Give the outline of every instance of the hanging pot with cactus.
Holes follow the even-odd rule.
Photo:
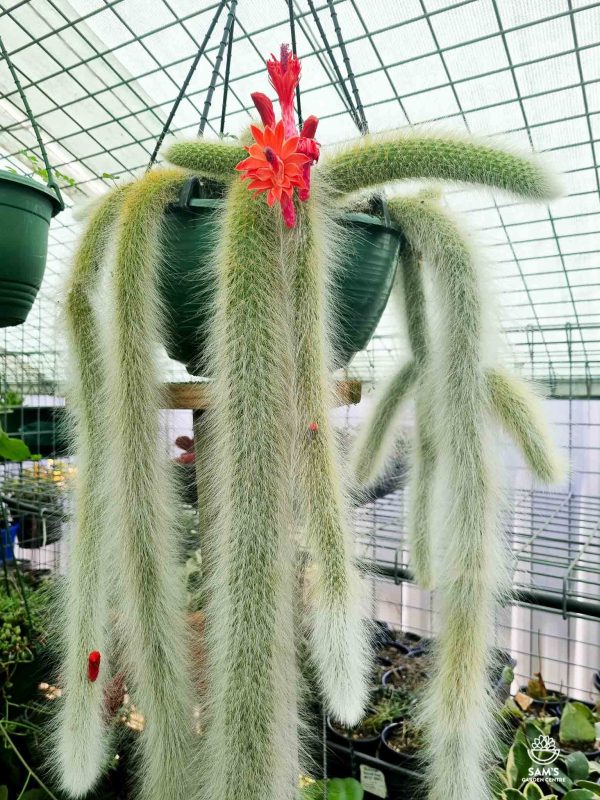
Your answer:
[[[349,239],[343,208],[357,209],[356,196],[403,180],[432,179],[493,187],[532,201],[552,198],[555,186],[539,163],[475,140],[406,132],[363,138],[320,159],[315,117],[298,132],[292,103],[301,64],[286,47],[268,62],[269,75],[280,102],[282,121],[266,96],[253,96],[262,120],[245,135],[246,145],[202,140],[173,144],[165,153],[170,164],[112,192],[95,208],[75,257],[66,299],[67,327],[74,378],[72,400],[78,443],[77,499],[64,606],[63,693],[57,725],[56,763],[64,791],[76,797],[92,789],[106,761],[111,733],[104,714],[104,690],[114,671],[123,670],[147,722],[140,738],[139,776],[141,796],[154,800],[195,796],[203,799],[293,800],[299,772],[299,693],[294,636],[297,548],[304,547],[310,561],[310,609],[304,619],[326,713],[343,727],[356,726],[366,709],[371,671],[367,586],[358,569],[329,411],[332,367],[339,361],[339,294]],[[495,601],[503,587],[503,546],[496,519],[488,434],[492,413],[515,436],[539,476],[549,479],[555,472],[549,446],[526,389],[498,368],[481,363],[482,315],[478,274],[471,252],[433,195],[387,202],[403,241],[397,281],[409,299],[405,308],[415,354],[377,406],[356,461],[356,474],[364,482],[377,473],[401,399],[412,386],[417,393],[419,428],[417,576],[437,579],[441,621],[423,722],[431,800],[463,800],[465,785],[476,800],[488,798],[486,753],[492,745],[488,685],[488,638]],[[165,286],[174,285],[164,247],[174,223],[169,215],[192,179],[222,186],[222,206],[206,205],[212,215],[189,296],[210,286],[210,313],[198,319],[185,360],[211,380],[212,407],[207,414],[206,451],[201,454],[212,523],[203,540],[207,601],[206,614],[207,691],[201,706],[203,732],[197,759],[193,711],[196,706],[185,629],[184,593],[177,564],[177,521],[172,472],[160,436],[161,378],[156,348],[168,343],[169,313],[163,302]],[[429,491],[437,463],[445,467],[445,523],[434,538],[428,523]],[[436,285],[443,329],[436,339],[426,331],[421,253]],[[430,353],[439,351],[439,369],[429,369]],[[100,284],[106,309],[97,314]],[[114,640],[124,645],[111,664]],[[109,574],[111,562],[120,564],[118,575]],[[94,657],[92,674],[84,660]]]
[[[55,176],[50,166],[42,139],[14,67],[0,37],[0,53],[6,61],[36,135],[45,166],[40,167],[35,156],[29,156],[29,161],[33,160],[36,173],[45,179],[48,185],[43,184],[31,177],[19,174],[13,169],[0,171],[0,327],[18,325],[25,321],[38,293],[44,274],[46,263],[49,227],[51,219],[62,210],[64,206]]]

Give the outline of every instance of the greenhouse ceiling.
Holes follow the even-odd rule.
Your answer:
[[[522,149],[541,151],[564,176],[565,196],[546,207],[523,205],[487,191],[452,189],[448,204],[465,212],[486,250],[502,299],[502,318],[516,360],[523,363],[532,356],[555,376],[600,374],[600,2],[563,0],[293,0],[296,45],[303,64],[301,107],[320,118],[319,137],[328,146],[358,135],[349,107],[347,69],[351,68],[371,132],[410,125],[491,136]],[[61,173],[69,207],[102,194],[108,186],[145,170],[157,139],[219,4],[189,0],[6,0],[0,4],[0,33],[21,79],[55,169]],[[288,0],[238,0],[229,77],[225,82],[225,58],[208,113],[205,136],[216,137],[221,127],[224,86],[228,86],[223,132],[236,135],[252,117],[251,91],[267,91],[263,59],[291,38]],[[53,222],[50,246],[51,256],[43,289],[27,324],[2,333],[0,346],[31,360],[34,368],[51,375],[60,374],[61,356],[55,329],[62,277],[77,235],[77,225],[69,208]],[[38,154],[35,138],[5,62],[0,62],[0,166],[31,172],[30,154]],[[225,13],[216,25],[165,139],[196,136],[223,30]],[[384,368],[401,346],[394,316],[387,315],[369,351],[356,357],[353,370],[364,376]],[[346,51],[338,45],[336,18]]]

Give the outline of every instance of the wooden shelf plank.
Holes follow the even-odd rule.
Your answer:
[[[187,383],[170,383],[164,384],[164,408],[175,409],[206,410],[210,405],[210,382],[189,382]],[[333,406],[340,406],[358,404],[361,398],[362,383],[357,380],[343,380],[337,382]]]

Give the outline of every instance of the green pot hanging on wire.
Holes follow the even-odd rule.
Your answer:
[[[162,282],[161,291],[166,309],[166,348],[170,357],[184,364],[192,375],[203,375],[205,371],[205,339],[201,332],[207,329],[211,318],[215,284],[211,264],[223,200],[196,197],[200,188],[197,181],[193,180],[184,187],[179,204],[168,209],[163,229]],[[354,355],[368,344],[386,306],[394,278],[400,241],[399,231],[387,217],[387,207],[381,202],[381,214],[351,213],[343,215],[340,221],[347,234],[343,266],[334,277],[332,288],[333,296],[334,364],[337,368],[347,366]]]
[[[50,220],[63,208],[53,190],[28,177],[0,170],[0,328],[22,324],[27,317],[39,290],[45,271]]]

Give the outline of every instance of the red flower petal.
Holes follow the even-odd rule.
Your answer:
[[[251,97],[264,125],[273,127],[275,124],[275,115],[272,100],[264,94],[259,92],[251,93]]]

